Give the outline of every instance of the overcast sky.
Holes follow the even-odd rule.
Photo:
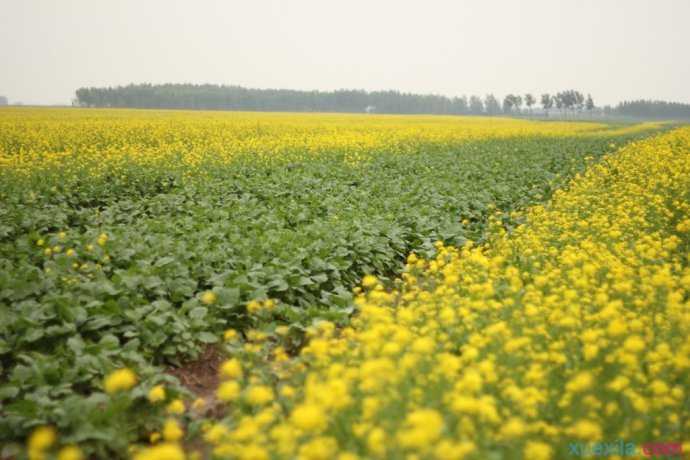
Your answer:
[[[0,95],[25,103],[68,103],[79,86],[117,86],[133,82],[180,82],[237,84],[255,88],[330,89],[347,88],[388,89],[449,95],[539,93],[571,88],[591,93],[598,104],[614,103],[627,98],[649,98],[690,102],[690,0],[316,0],[243,0],[0,0]]]

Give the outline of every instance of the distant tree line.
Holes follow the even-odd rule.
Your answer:
[[[633,117],[637,117],[649,119],[690,119],[690,104],[672,102],[645,100],[635,100],[633,101],[625,101],[621,103],[615,108],[615,112],[620,115]]]
[[[484,113],[484,104],[480,99],[478,104],[471,104],[466,97],[450,98],[438,95],[421,95],[391,91],[338,90],[334,91],[307,91],[276,89],[251,89],[238,86],[178,84],[153,85],[149,84],[140,84],[117,87],[99,88],[81,88],[76,91],[77,105],[89,107],[115,107],[225,110],[316,112],[364,112],[368,107],[370,111],[385,113],[416,113],[445,114]]]
[[[8,105],[8,101],[7,97],[3,96],[0,95],[0,106],[4,106]]]
[[[572,89],[553,94],[545,93],[538,98],[529,93],[523,95],[507,94],[501,102],[494,95],[451,97],[436,95],[423,95],[393,91],[338,90],[334,91],[308,91],[277,89],[252,89],[239,86],[182,84],[131,84],[126,86],[99,88],[81,88],[76,91],[75,104],[84,107],[108,107],[264,111],[324,112],[366,112],[412,114],[453,114],[494,115],[503,114],[525,116],[534,114],[538,101],[541,105],[538,115],[556,114],[565,117],[578,114],[615,115],[644,118],[690,118],[690,104],[638,100],[624,102],[615,107],[608,106],[598,111],[591,96]]]
[[[438,95],[423,95],[391,91],[342,90],[330,91],[307,91],[276,89],[252,89],[239,86],[179,84],[132,84],[126,86],[99,88],[81,88],[76,91],[76,104],[85,107],[111,107],[265,111],[328,112],[367,112],[413,114],[456,114],[497,115],[502,113],[521,114],[522,100],[520,96],[508,95],[502,105],[495,95],[450,97]],[[524,100],[530,111],[536,100],[529,93]],[[570,107],[570,102],[564,102],[564,107]],[[561,101],[560,92],[556,98]],[[570,101],[563,95],[564,101]]]

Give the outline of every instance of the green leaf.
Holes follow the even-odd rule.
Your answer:
[[[208,344],[217,343],[219,340],[218,336],[208,332],[202,332],[198,334],[198,336],[199,341],[200,341]]]
[[[189,313],[189,317],[196,320],[199,320],[206,316],[208,310],[204,307],[198,306],[200,307],[193,308]]]

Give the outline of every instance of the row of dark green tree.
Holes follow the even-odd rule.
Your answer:
[[[423,95],[393,91],[339,90],[333,91],[308,91],[277,89],[252,89],[239,86],[182,84],[131,84],[126,86],[98,88],[81,88],[76,91],[75,104],[84,107],[107,107],[265,111],[326,112],[365,112],[415,114],[457,114],[496,115],[501,113],[515,115],[548,114],[593,114],[596,108],[593,98],[576,90],[566,90],[553,94],[543,93],[538,100],[533,94],[518,95],[510,94],[504,97],[502,103],[492,93],[483,97],[475,96],[449,97],[438,95]],[[631,101],[596,111],[597,114],[618,115],[647,118],[690,118],[690,104],[671,103],[652,101]]]
[[[367,112],[413,114],[499,114],[502,106],[494,95],[450,98],[438,95],[422,95],[392,91],[339,90],[333,91],[307,91],[276,89],[251,89],[238,86],[178,84],[151,85],[147,83],[127,86],[100,88],[81,88],[76,91],[76,103],[81,106],[92,107],[115,107],[228,110],[317,112]]]
[[[636,117],[650,119],[690,119],[690,104],[663,101],[643,100],[637,100],[633,101],[626,101],[619,104],[615,109],[616,113],[623,116]]]

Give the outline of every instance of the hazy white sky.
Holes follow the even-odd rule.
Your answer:
[[[453,95],[519,92],[550,92],[570,88],[592,93],[598,104],[615,103],[622,99],[649,98],[690,102],[690,0],[329,0],[111,0],[0,0],[0,94],[25,103],[68,103],[79,86],[105,86],[145,82],[180,82],[237,84],[257,88],[332,89],[342,88],[387,89]]]

